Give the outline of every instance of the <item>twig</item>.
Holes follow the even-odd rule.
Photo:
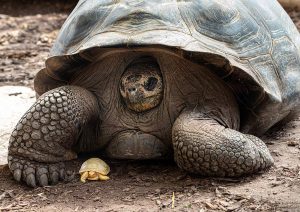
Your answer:
[[[175,197],[175,193],[173,191],[172,200],[172,204],[171,208],[174,209]]]

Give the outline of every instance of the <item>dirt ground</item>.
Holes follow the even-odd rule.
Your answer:
[[[116,161],[106,160],[111,167],[110,180],[103,182],[96,182],[80,183],[78,175],[71,181],[66,184],[61,183],[55,186],[32,189],[14,181],[6,166],[0,166],[0,211],[143,211],[172,210],[172,196],[174,192],[174,210],[179,211],[300,211],[300,117],[284,126],[273,130],[262,138],[267,143],[276,165],[266,172],[251,176],[235,179],[223,179],[203,178],[185,173],[177,168],[175,163],[167,161]],[[57,0],[47,1],[19,0],[21,1],[3,1],[0,5],[0,86],[13,85],[20,85],[33,87],[33,79],[35,75],[44,65],[45,59],[61,25],[74,5],[74,1],[61,1]],[[289,13],[300,30],[300,12],[290,11]],[[80,165],[84,158],[72,164],[73,170],[78,170]]]

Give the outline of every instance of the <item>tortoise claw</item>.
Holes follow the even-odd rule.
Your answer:
[[[23,180],[27,185],[31,187],[42,186],[46,186],[50,184],[56,184],[60,178],[60,176],[63,181],[65,176],[64,165],[60,163],[49,165],[28,160],[18,156],[10,156],[9,159],[9,166],[15,180],[19,181]]]
[[[48,173],[48,169],[44,168],[46,167],[40,167],[42,168],[37,168],[36,175],[37,179],[39,183],[39,185],[43,186],[47,186],[48,184],[48,179],[47,175]]]
[[[43,186],[47,186],[48,184],[48,178],[46,174],[44,174],[38,177],[39,185]]]
[[[13,173],[13,176],[15,180],[19,182],[21,179],[22,174],[20,169],[16,169]]]
[[[53,183],[53,185],[58,183],[59,179],[59,175],[58,172],[52,172],[54,173],[50,174],[50,179],[52,185]]]
[[[64,180],[66,175],[65,170],[64,169],[60,169],[59,172],[59,179]]]
[[[53,184],[57,184],[60,178],[60,173],[59,168],[60,167],[54,166],[49,166],[49,179],[52,185]],[[61,177],[62,180],[64,178],[62,177]]]
[[[27,185],[29,185],[29,186],[34,188],[35,186],[36,188],[36,182],[35,177],[33,173],[29,173],[31,174],[27,175],[26,180]]]

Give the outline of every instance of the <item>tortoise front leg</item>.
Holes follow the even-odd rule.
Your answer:
[[[15,180],[19,181],[23,180],[30,186],[34,187],[37,185],[44,186],[50,183],[54,184],[65,177],[64,161],[75,159],[78,155],[71,149],[76,143],[80,134],[87,124],[92,121],[97,119],[98,115],[98,107],[96,99],[91,92],[79,87],[71,86],[64,86],[52,90],[41,96],[36,102],[25,114],[21,119],[15,128],[11,136],[9,144],[8,163]]]
[[[247,135],[239,132],[232,129],[226,128],[213,119],[206,117],[198,112],[183,112],[174,123],[172,134],[175,161],[176,161],[179,167],[189,172],[207,176],[213,176],[222,177],[226,176],[233,177],[237,177],[242,175],[254,173],[269,167],[273,164],[273,160],[264,142],[252,135]]]

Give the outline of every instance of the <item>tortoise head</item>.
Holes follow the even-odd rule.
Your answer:
[[[149,110],[159,105],[162,99],[163,93],[163,82],[161,72],[158,64],[154,58],[150,57],[142,57],[137,59],[136,59],[128,65],[123,74],[121,78],[120,86],[119,87],[121,95],[126,105],[129,109],[137,112],[141,112]]]

